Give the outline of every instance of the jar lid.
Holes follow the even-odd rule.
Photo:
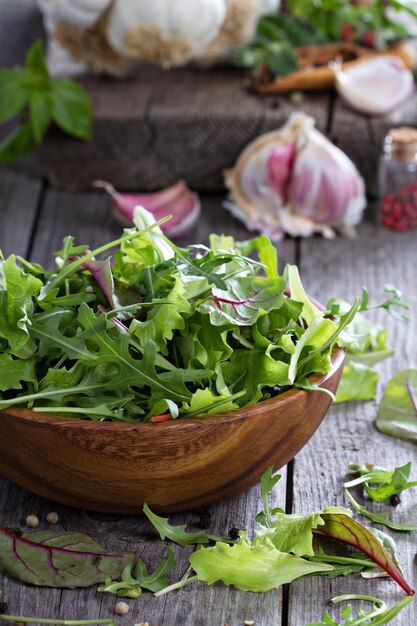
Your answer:
[[[392,142],[398,144],[404,145],[417,144],[417,129],[410,127],[399,127],[388,130],[387,137]]]
[[[396,159],[403,161],[415,160],[417,153],[417,128],[409,127],[397,127],[389,130],[385,138],[385,152],[392,155]]]

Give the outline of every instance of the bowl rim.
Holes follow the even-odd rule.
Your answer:
[[[159,428],[169,429],[174,428],[194,428],[200,424],[213,423],[221,424],[226,421],[231,422],[239,421],[263,411],[265,406],[285,404],[288,400],[295,401],[308,393],[317,393],[293,387],[283,393],[263,401],[219,414],[211,415],[204,415],[189,418],[185,417],[161,422],[116,422],[104,421],[100,422],[78,418],[60,416],[48,413],[36,412],[25,407],[14,406],[0,410],[0,414],[5,413],[20,420],[48,424],[52,426],[75,428],[84,430],[97,429],[102,431],[121,432],[132,430],[147,430]],[[321,386],[343,366],[346,349],[335,345],[331,355],[332,367],[326,374],[313,373],[308,378],[309,383]]]

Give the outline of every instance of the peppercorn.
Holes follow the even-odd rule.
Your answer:
[[[390,498],[389,502],[392,506],[396,506],[400,504],[401,500],[400,496],[397,494],[393,494]]]

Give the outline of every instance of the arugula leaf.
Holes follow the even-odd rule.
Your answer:
[[[174,526],[170,524],[168,518],[161,517],[151,511],[146,503],[144,504],[143,511],[159,534],[162,540],[168,539],[184,548],[188,545],[199,544],[205,544],[211,541],[225,541],[225,538],[207,534],[203,531],[191,532],[186,532],[186,525],[180,525]]]
[[[392,495],[398,494],[407,489],[417,486],[417,481],[409,482],[408,480],[410,475],[412,463],[408,462],[402,466],[396,467],[392,472],[370,464],[360,465],[352,464],[348,466],[349,469],[360,474],[359,478],[355,479],[344,484],[344,488],[350,488],[357,485],[362,484],[371,499],[378,502],[389,500]],[[379,484],[379,486],[372,487],[372,485]]]
[[[38,531],[17,535],[7,530],[0,528],[0,569],[21,581],[39,586],[58,587],[86,587],[102,581],[109,575],[113,577],[118,577],[126,566],[133,563],[134,558],[133,554],[118,552],[108,552],[88,536],[80,533],[53,531]]]
[[[313,555],[308,557],[308,560],[312,562],[326,563],[333,566],[333,570],[319,574],[331,579],[336,577],[349,575],[354,573],[375,571],[376,569],[385,575],[380,568],[376,568],[373,560],[361,554],[353,553],[348,557],[335,556],[327,554],[320,548],[315,551]]]
[[[397,373],[387,384],[384,395],[379,406],[376,427],[383,433],[395,437],[417,441],[417,369],[409,369]]]
[[[281,478],[280,474],[273,475],[274,466],[270,465],[263,473],[260,480],[260,487],[261,497],[263,502],[264,508],[264,512],[261,514],[263,523],[268,527],[271,527],[272,521],[271,508],[269,500],[269,496],[275,486]],[[256,519],[260,522],[260,514],[258,514]]]
[[[31,382],[36,386],[37,380],[35,362],[33,359],[18,359],[14,358],[9,354],[0,354],[0,391],[5,391],[13,389],[22,389],[22,381]]]
[[[394,522],[389,519],[390,512],[386,512],[376,513],[370,511],[365,507],[357,503],[349,491],[345,488],[345,494],[349,501],[352,505],[356,512],[366,517],[375,523],[383,525],[391,529],[403,532],[417,531],[417,526],[415,525],[404,523],[398,523]]]
[[[134,575],[132,575],[130,565],[125,568],[122,573],[119,581],[113,580],[111,576],[106,577],[104,584],[97,588],[97,592],[105,592],[114,594],[120,597],[126,597],[136,599],[142,594],[142,588],[156,593],[171,583],[166,575],[177,565],[173,552],[169,547],[165,547],[166,552],[162,556],[159,564],[151,574],[147,571],[146,564],[140,559],[137,561]]]

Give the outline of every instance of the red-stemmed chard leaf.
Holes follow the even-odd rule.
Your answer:
[[[105,295],[112,308],[115,306],[114,299],[114,284],[110,260],[111,259],[107,258],[102,260],[97,260],[91,259],[85,262],[82,266],[82,268],[89,271],[95,279]]]
[[[19,535],[0,527],[0,570],[23,582],[39,586],[63,588],[68,587],[87,587],[104,581],[106,577],[118,578],[126,566],[133,564],[135,559],[134,554],[119,552],[108,552],[91,538],[84,534],[73,532],[39,531]]]
[[[402,573],[395,563],[393,559],[372,532],[348,515],[341,513],[332,513],[321,513],[321,517],[325,523],[312,531],[315,533],[325,535],[357,548],[371,559],[390,576],[395,580],[400,587],[409,595],[414,595],[414,591],[405,579]]]

